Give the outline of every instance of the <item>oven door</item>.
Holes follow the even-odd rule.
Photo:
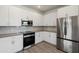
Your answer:
[[[28,35],[24,36],[24,47],[31,45],[35,43],[35,35],[33,33],[32,35]]]

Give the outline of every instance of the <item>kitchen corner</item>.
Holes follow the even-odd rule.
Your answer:
[[[39,43],[44,41],[50,43],[55,46],[56,46],[56,36],[57,30],[56,26],[57,26],[56,20],[57,16],[57,10],[53,10],[51,9],[52,11],[50,12],[48,11],[44,13],[38,11],[34,9],[29,7],[30,6],[24,5],[26,6],[19,5],[21,6],[15,5],[17,6],[13,5],[8,6],[4,5],[5,6],[1,5],[0,8],[0,52],[6,52],[4,53],[9,52],[17,52],[23,50],[25,46],[27,47],[29,45],[37,45]]]

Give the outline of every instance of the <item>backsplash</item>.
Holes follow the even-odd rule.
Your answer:
[[[15,33],[28,31],[49,31],[56,32],[56,27],[50,26],[38,26],[30,27],[18,26],[0,26],[0,34]]]
[[[43,30],[45,31],[56,32],[57,32],[57,27],[55,26],[44,26]]]
[[[0,34],[12,33],[16,33],[17,32],[18,33],[19,32],[32,31],[39,30],[43,30],[43,27],[29,27],[17,26],[0,26]]]
[[[20,32],[19,27],[13,26],[0,26],[0,34],[12,33],[19,32],[19,30]]]

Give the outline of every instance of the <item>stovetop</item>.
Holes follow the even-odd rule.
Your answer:
[[[35,32],[30,31],[27,31],[23,32],[23,34],[34,34]]]

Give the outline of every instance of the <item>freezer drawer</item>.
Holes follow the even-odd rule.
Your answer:
[[[79,43],[72,42],[72,52],[75,53],[79,53]]]
[[[72,53],[79,53],[79,43],[77,42],[70,41],[65,39],[57,38],[57,47],[60,51],[61,50],[65,52]]]
[[[72,41],[63,40],[64,45],[63,43],[64,47],[64,49],[63,50],[67,52],[70,52],[71,54],[72,50]]]
[[[71,53],[79,53],[79,43],[74,42],[70,41],[64,40],[64,51]]]
[[[63,43],[63,39],[57,38],[57,49],[64,51],[63,50],[63,46],[64,48]]]

